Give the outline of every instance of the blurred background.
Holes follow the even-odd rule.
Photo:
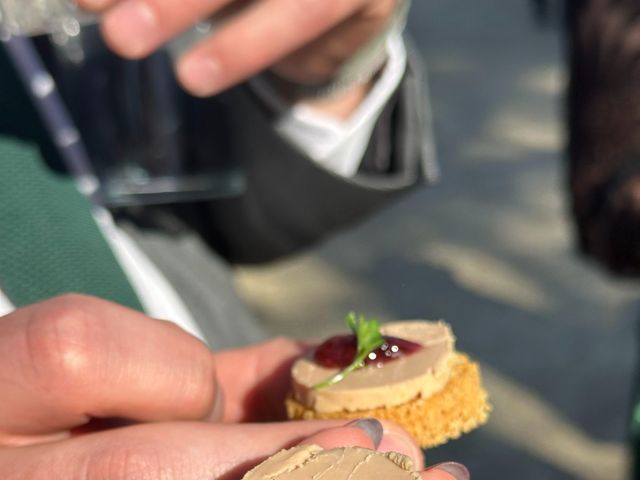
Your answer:
[[[416,0],[413,7],[409,30],[428,67],[442,177],[440,185],[415,192],[368,222],[341,235],[311,252],[266,267],[241,269],[237,274],[238,287],[272,332],[307,338],[322,337],[342,330],[345,312],[354,309],[385,320],[412,318],[445,319],[453,325],[460,348],[479,360],[495,408],[488,426],[426,454],[429,464],[451,458],[467,463],[475,480],[502,478],[561,480],[568,479],[627,479],[626,437],[635,362],[638,285],[611,279],[575,254],[566,198],[563,159],[562,94],[565,82],[560,28],[536,25],[528,0]]]

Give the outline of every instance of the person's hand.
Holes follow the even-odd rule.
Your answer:
[[[195,47],[183,57],[178,69],[180,79],[187,89],[197,95],[211,95],[243,80],[269,67],[288,80],[309,85],[321,84],[331,78],[343,63],[383,29],[392,17],[399,3],[407,0],[207,0],[186,2],[182,0],[77,0],[81,7],[103,13],[103,31],[106,41],[114,51],[128,58],[140,58],[150,53],[169,40],[199,21],[211,17],[225,17],[224,24],[211,37]]]
[[[35,480],[52,478],[128,480],[160,477],[181,480],[231,478],[277,450],[291,445],[330,426],[337,422],[312,422],[273,424],[216,424],[192,421],[210,418],[216,409],[217,387],[212,356],[203,344],[171,324],[154,320],[143,315],[107,302],[82,296],[65,296],[18,310],[2,318],[0,326],[0,477]],[[323,433],[312,441],[322,444],[328,437],[346,445],[378,446],[382,450],[393,450],[410,455],[421,466],[420,452],[403,430],[391,424],[385,424],[382,435],[371,435],[370,430],[350,426],[339,434]],[[248,407],[227,408],[229,419],[251,417],[251,402],[244,401],[257,391],[250,377],[230,388],[227,401]],[[115,418],[148,423],[96,431],[99,426],[94,419]],[[261,370],[251,367],[258,385],[275,376],[266,362]],[[425,477],[431,480],[450,479],[440,468]],[[274,348],[275,342],[255,349]],[[221,355],[231,359],[233,351]],[[287,360],[296,347],[284,355]],[[226,376],[232,371],[221,368]]]
[[[241,424],[163,423],[132,426],[79,436],[65,440],[32,445],[20,448],[0,445],[0,477],[8,479],[43,480],[62,478],[76,480],[139,480],[151,478],[164,478],[172,480],[225,480],[238,479],[251,468],[279,450],[301,443],[314,444],[327,448],[358,446],[385,451],[395,451],[410,456],[419,470],[424,466],[420,453],[404,431],[394,425],[386,424],[380,428],[381,436],[372,433],[372,429],[351,424],[340,426],[335,422],[290,422],[277,424]],[[469,475],[465,468],[454,462],[434,466],[422,473],[422,480],[469,480]]]
[[[221,410],[213,356],[206,345],[171,323],[152,319],[140,313],[99,299],[77,295],[68,295],[16,310],[0,320],[0,443],[20,445],[67,437],[70,430],[86,426],[93,421],[114,418],[133,419],[144,422],[194,420],[221,415],[216,409]]]
[[[205,344],[171,323],[150,318],[140,313],[100,299],[77,295],[67,295],[17,310],[1,319],[0,327],[0,442],[18,444],[36,443],[44,439],[66,437],[70,429],[100,427],[116,418],[147,422],[203,420],[244,421],[272,421],[284,418],[284,399],[289,387],[289,366],[306,348],[301,343],[285,339],[275,339],[256,346],[222,352],[214,356]]]

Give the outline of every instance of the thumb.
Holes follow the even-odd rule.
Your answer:
[[[413,459],[416,470],[421,470],[424,466],[424,459],[421,451],[414,442],[403,429],[393,423],[387,422],[382,423],[375,418],[364,418],[342,426],[326,429],[312,435],[300,443],[304,445],[314,444],[326,449],[343,447],[356,446],[378,450],[382,452],[392,451],[404,454]],[[469,471],[462,465],[452,462],[446,462],[432,467],[421,474],[422,480],[470,480]]]
[[[333,448],[351,446],[358,446],[386,452],[397,452],[405,455],[412,459],[416,470],[424,469],[424,460],[421,450],[406,431],[399,426],[391,422],[382,422],[373,418],[364,418],[349,423],[343,426],[323,430],[304,440],[301,444],[316,444],[324,448]]]

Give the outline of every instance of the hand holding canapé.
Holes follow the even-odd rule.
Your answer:
[[[402,428],[386,422],[376,435],[375,429],[350,426],[322,432],[345,422],[227,423],[243,421],[275,420],[284,414],[283,401],[288,387],[289,365],[305,350],[303,345],[283,338],[248,348],[212,354],[205,345],[176,326],[105,301],[78,295],[69,295],[19,309],[0,320],[0,478],[42,480],[54,478],[128,480],[161,477],[176,480],[213,480],[228,475],[242,476],[245,471],[280,449],[287,448],[312,435],[310,442],[328,448],[353,445],[403,453],[411,457],[419,470],[423,467],[420,451]],[[436,469],[424,475],[428,480],[451,480],[445,470]]]

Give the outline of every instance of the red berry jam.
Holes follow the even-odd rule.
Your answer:
[[[314,360],[320,365],[326,368],[343,368],[348,366],[355,358],[357,351],[357,341],[354,335],[332,336],[317,348],[314,355]],[[416,352],[422,349],[422,345],[403,339],[388,336],[384,336],[385,343],[377,349],[369,354],[368,358],[365,360],[365,364],[381,366],[385,363]]]

